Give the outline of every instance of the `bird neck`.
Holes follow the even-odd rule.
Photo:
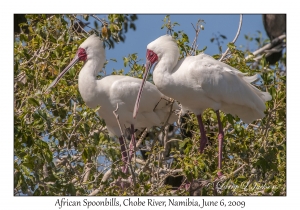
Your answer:
[[[94,62],[91,60],[87,60],[87,61],[84,65],[79,74],[78,83],[79,87],[79,91],[83,99],[87,105],[91,108],[95,108],[98,104],[94,104],[95,100],[95,99],[99,93],[96,91],[98,91],[97,84],[98,86],[97,80],[97,76],[99,72],[99,70],[101,70],[104,64],[100,65],[102,64],[98,62]]]
[[[168,86],[173,83],[173,76],[172,76],[174,68],[177,63],[177,60],[173,59],[172,60],[172,56],[171,59],[165,58],[161,58],[161,59],[157,64],[154,69],[153,74],[153,80],[155,84],[158,88],[163,94],[167,94],[165,92]]]

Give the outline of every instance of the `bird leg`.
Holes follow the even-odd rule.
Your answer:
[[[216,110],[216,112],[218,123],[218,128],[219,132],[218,136],[219,144],[219,150],[218,165],[218,169],[221,170],[217,173],[218,177],[221,177],[223,175],[221,171],[222,167],[222,153],[223,145],[224,133],[221,120],[220,119],[220,115],[219,110]]]
[[[129,153],[129,162],[131,162],[131,159],[133,155],[136,150],[136,140],[134,134],[134,126],[132,123],[131,125],[130,131],[131,135],[131,142],[129,148],[130,148]]]
[[[124,140],[122,136],[119,137],[119,142],[121,146],[121,150],[122,160],[124,164],[124,166],[122,168],[122,172],[125,173],[127,172],[128,165],[127,167],[128,158],[127,154]]]
[[[197,118],[198,122],[201,135],[200,144],[200,153],[203,153],[203,151],[206,145],[207,141],[206,133],[204,129],[204,125],[202,121],[202,117],[200,113],[198,116],[197,114]]]
[[[135,176],[132,168],[130,164],[131,164],[131,160],[133,155],[136,150],[135,149],[136,147],[136,143],[134,135],[134,127],[135,126],[131,125],[131,133],[132,137],[130,145],[129,154],[129,156],[126,150],[126,148],[125,141],[124,143],[123,137],[119,137],[119,141],[121,146],[121,149],[122,159],[124,163],[124,166],[122,167],[122,171],[125,175],[127,172],[129,166],[132,174],[132,177],[129,178],[130,184],[133,180],[133,182],[135,186]],[[123,190],[125,186],[123,182],[121,182],[121,186]],[[119,181],[121,181],[121,179],[119,176]]]
[[[127,167],[123,167],[122,170],[123,173],[127,173],[128,165],[129,164],[131,163],[131,160],[134,153],[135,150],[136,152],[136,142],[134,134],[134,127],[132,123],[131,126],[130,130],[131,136],[131,140],[129,148],[129,157],[128,159],[127,154],[125,144],[122,137],[119,137],[123,140],[119,139],[121,145],[122,159],[125,163],[125,166]],[[123,155],[124,153],[124,157]]]
[[[128,158],[125,144],[124,140],[122,136],[119,137],[119,142],[121,146],[121,150],[122,160],[124,164],[124,166],[122,166],[122,172],[126,174],[127,173],[128,165]],[[123,190],[125,187],[124,182],[121,181],[121,177],[119,177],[118,180],[119,183],[120,181],[121,187]]]

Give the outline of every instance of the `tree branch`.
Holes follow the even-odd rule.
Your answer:
[[[234,44],[238,37],[239,36],[242,24],[243,16],[241,13],[240,16],[239,26],[235,37],[231,43],[233,43]],[[229,48],[227,48],[227,49],[220,59],[218,60],[221,61],[225,58],[225,57],[228,52],[229,52]]]
[[[94,14],[90,15],[94,18],[99,21],[105,26],[108,24],[102,20]]]
[[[199,26],[200,23],[204,21],[199,19],[197,23],[197,27],[195,29],[195,26],[191,23],[196,33],[194,40],[191,46],[191,51],[190,49],[189,55],[193,55],[194,53],[196,56],[196,51],[198,47],[197,42],[198,36],[200,32],[201,29],[204,30],[204,27],[201,25]]]
[[[286,37],[285,33],[284,35],[282,35],[278,37],[273,40],[268,44],[259,49],[252,53],[252,55],[249,55],[245,58],[246,60],[254,56],[255,57],[257,55],[262,53],[271,48],[277,43],[279,42],[277,41],[284,40]]]
[[[92,168],[92,163],[90,162],[86,164],[85,167],[83,175],[83,182],[82,180],[83,183],[87,182]]]
[[[104,175],[101,181],[102,184],[104,182],[108,180],[112,173],[112,171],[110,168]],[[89,196],[94,196],[98,194],[99,192],[103,190],[104,186],[105,185],[101,184],[99,188],[95,190],[91,193],[90,192]]]
[[[146,136],[147,132],[147,127],[143,132],[141,136],[136,145],[136,150],[137,152],[138,148]]]

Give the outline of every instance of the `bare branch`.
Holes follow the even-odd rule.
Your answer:
[[[92,168],[92,163],[87,163],[85,166],[84,172],[83,175],[83,183],[87,182]]]
[[[81,23],[81,20],[76,17],[75,17],[76,20],[78,20],[77,25],[78,25],[78,27],[80,27],[81,30],[84,31],[87,35],[90,35],[90,33],[85,30],[81,25],[80,23]],[[84,34],[83,35],[85,38],[88,38]],[[76,28],[74,28],[74,24],[73,27],[74,29],[76,30]],[[79,21],[80,21],[80,22]],[[77,28],[78,29],[78,28]]]
[[[105,26],[108,24],[102,20],[94,14],[90,15],[94,18],[99,21]]]
[[[196,33],[195,37],[191,46],[191,49],[189,53],[188,54],[188,55],[192,55],[195,54],[196,56],[197,47],[198,49],[197,41],[199,34],[202,28],[203,31],[204,29],[205,28],[201,25],[199,24],[205,21],[201,20],[200,18],[197,23],[197,27],[195,29],[195,26],[191,23]]]
[[[215,180],[214,182],[218,182],[226,180],[226,179],[231,177],[235,175],[244,168],[247,164],[243,164],[243,165],[231,173],[227,176],[223,176],[220,178]]]
[[[277,41],[284,40],[286,37],[285,33],[284,35],[282,35],[278,37],[273,40],[268,44],[259,49],[252,53],[254,55],[249,55],[244,59],[248,59],[254,56],[255,57],[257,55],[262,53],[271,48],[277,43],[279,42]]]
[[[234,44],[238,37],[239,36],[242,24],[243,16],[244,15],[240,14],[240,18],[238,30],[235,37],[231,43],[233,43]],[[229,48],[227,48],[227,49],[220,59],[218,60],[221,61],[225,58],[225,57],[228,52],[229,52]]]
[[[138,148],[146,136],[147,132],[147,127],[143,132],[141,136],[136,145],[136,150],[137,152]]]
[[[135,162],[139,164],[145,165],[147,163],[145,161],[138,158],[135,158]]]
[[[170,144],[168,144],[168,135],[169,125],[167,125],[162,132],[163,136],[162,138],[164,146],[164,152],[161,154],[163,154],[163,158],[164,160],[167,155],[167,153],[170,148]]]
[[[172,110],[174,102],[174,99],[171,99],[171,102],[169,114],[166,121],[165,122],[163,126],[164,128],[168,123],[170,118],[172,113],[173,113]]]
[[[108,180],[112,173],[112,171],[110,168],[104,175],[101,181],[102,184],[104,182]],[[98,194],[99,192],[103,190],[104,186],[105,185],[101,184],[99,188],[95,190],[91,193],[90,192],[89,196],[94,196]]]
[[[121,125],[120,126],[119,116],[116,112],[118,111],[118,102],[117,105],[116,110],[113,111],[114,116],[115,116],[120,130],[122,138],[123,138],[124,142],[125,150],[126,148],[127,157],[129,157],[128,154],[127,146],[125,142],[125,138]]]
[[[227,176],[223,176],[214,180],[210,179],[206,180],[201,179],[195,180],[191,183],[190,190],[190,194],[192,195],[196,195],[199,189],[203,188],[205,186],[209,186],[207,185],[214,184],[212,185],[216,186],[216,184],[224,181],[229,178],[234,176],[235,175],[244,168],[247,164],[244,164],[237,169],[231,173]],[[214,192],[216,195],[217,191],[217,190],[214,186]]]
[[[161,169],[163,168],[159,169],[159,171],[157,172],[162,173],[169,173],[173,174],[178,173],[182,173],[183,171],[183,169]]]
[[[22,66],[26,65],[31,62],[34,58],[47,59],[47,58],[49,55],[45,58],[43,58],[39,57],[40,54],[44,52],[49,50],[49,48],[47,44],[45,45],[44,45],[34,53],[34,55],[27,61],[20,64]]]
[[[169,143],[176,141],[180,141],[179,142],[184,140],[178,139],[171,139],[166,142]]]

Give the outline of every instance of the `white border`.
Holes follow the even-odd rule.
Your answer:
[[[299,162],[297,158],[299,154],[299,131],[297,119],[298,119],[299,99],[299,76],[300,69],[298,64],[299,58],[295,58],[299,53],[297,48],[299,45],[299,13],[296,5],[291,2],[273,1],[267,0],[261,1],[222,1],[218,0],[212,1],[205,1],[201,0],[195,1],[161,1],[156,0],[146,1],[126,1],[122,0],[106,1],[59,1],[55,0],[49,1],[37,1],[28,0],[24,1],[6,1],[2,3],[0,24],[2,29],[0,34],[1,38],[1,66],[2,80],[0,84],[1,96],[1,131],[3,131],[1,137],[1,165],[1,188],[0,193],[1,197],[0,202],[1,209],[55,209],[55,202],[59,197],[13,197],[13,131],[13,70],[13,13],[20,13],[118,13],[196,13],[208,13],[212,14],[229,13],[287,13],[287,33],[288,39],[287,44],[288,80],[287,90],[288,102],[287,118],[288,122],[287,165],[288,169],[287,174],[287,197],[205,197],[203,199],[219,201],[224,198],[226,201],[233,200],[242,200],[246,201],[246,207],[243,209],[252,209],[256,208],[261,209],[271,207],[275,209],[286,207],[294,209],[293,207],[299,206],[298,189]],[[90,200],[101,200],[105,197],[69,197],[69,199],[76,200],[82,200],[86,198]],[[92,209],[114,209],[120,207],[95,207]],[[157,197],[154,199],[166,200],[170,197]],[[177,200],[185,200],[187,197],[176,197]],[[63,209],[74,209],[74,207],[63,207]],[[117,197],[121,201],[127,197]],[[139,197],[144,201],[149,197]],[[216,207],[212,209],[220,208],[224,209],[224,207]],[[181,206],[172,208],[185,208]],[[196,199],[202,199],[202,197],[196,197]],[[139,207],[129,207],[134,209]],[[157,208],[166,208],[164,207],[154,207]]]

